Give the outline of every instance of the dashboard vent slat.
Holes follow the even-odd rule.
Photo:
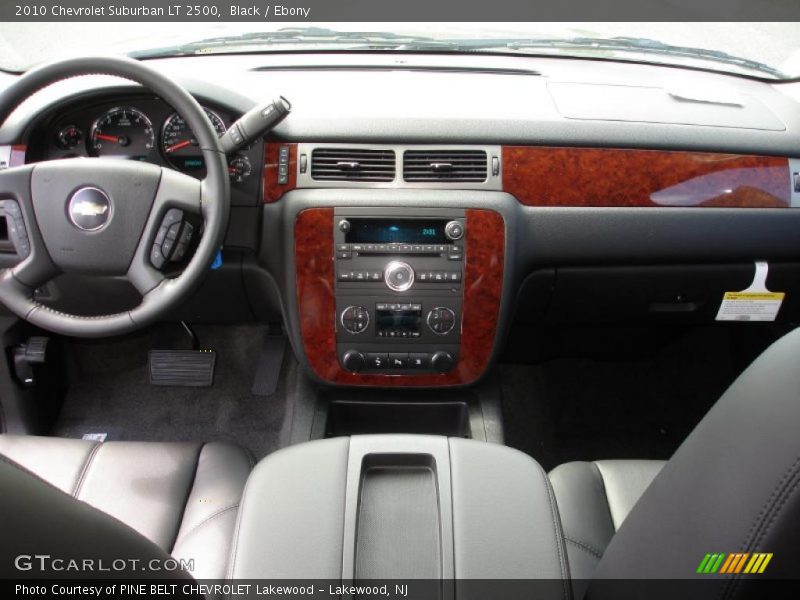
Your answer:
[[[316,148],[312,151],[311,164],[311,177],[316,180],[349,181],[390,182],[395,179],[396,167],[395,151],[391,150],[344,148]]]
[[[482,182],[487,180],[488,161],[486,152],[482,150],[407,150],[403,157],[403,180],[410,182]]]

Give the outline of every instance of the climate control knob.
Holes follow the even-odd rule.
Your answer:
[[[359,334],[365,331],[369,324],[369,311],[365,308],[361,306],[349,306],[341,312],[340,321],[343,328],[348,332],[352,334]]]
[[[427,319],[427,323],[430,329],[435,333],[441,335],[448,334],[454,327],[456,318],[454,311],[446,307],[436,307],[428,313]]]
[[[384,273],[384,279],[386,284],[391,290],[399,292],[408,290],[412,285],[414,281],[414,270],[408,263],[400,261],[393,261],[387,264]]]
[[[347,371],[357,372],[363,369],[365,365],[365,358],[363,354],[355,350],[349,350],[342,356],[342,364]]]
[[[455,365],[455,360],[452,355],[447,352],[439,351],[434,353],[431,359],[431,365],[433,369],[441,373],[449,372]]]

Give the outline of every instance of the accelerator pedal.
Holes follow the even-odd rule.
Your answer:
[[[148,356],[150,384],[161,386],[208,387],[213,385],[216,360],[216,352],[212,350],[150,350]]]

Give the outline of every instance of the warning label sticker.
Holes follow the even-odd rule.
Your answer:
[[[770,292],[766,287],[766,280],[768,272],[768,264],[764,262],[757,262],[754,280],[750,287],[742,291],[725,293],[715,320],[728,321],[775,321],[785,296],[783,292]]]

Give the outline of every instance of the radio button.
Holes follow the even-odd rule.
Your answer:
[[[353,280],[352,279],[351,274],[351,272],[345,271],[341,271],[338,276],[338,281],[344,282]]]
[[[372,271],[369,273],[369,277],[370,281],[381,281],[383,277],[383,273],[380,271]]]
[[[337,251],[349,251],[350,249],[349,245],[347,244],[340,244],[338,245],[337,246]]]
[[[337,258],[340,259],[351,259],[353,254],[349,251],[340,251],[338,252],[337,253]]]

